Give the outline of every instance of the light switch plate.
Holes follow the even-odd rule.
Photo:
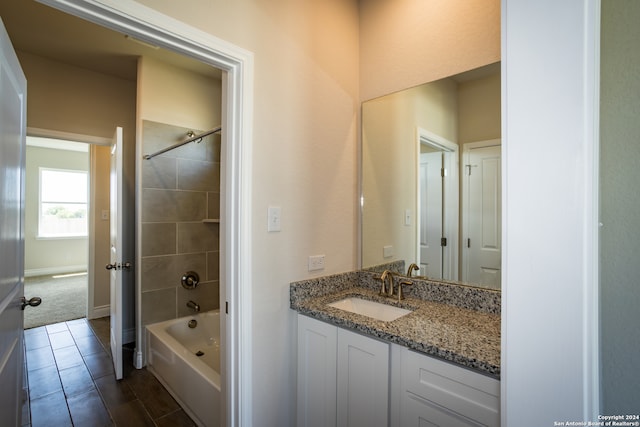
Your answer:
[[[404,225],[407,226],[411,226],[412,224],[412,213],[411,209],[405,209],[404,216]]]
[[[268,209],[268,232],[277,232],[281,231],[281,208],[277,206],[269,206]]]
[[[383,257],[386,258],[392,257],[394,254],[394,249],[392,245],[387,245],[383,247]]]
[[[308,261],[308,271],[312,271],[323,270],[325,267],[325,255],[317,255],[313,256],[309,256]]]

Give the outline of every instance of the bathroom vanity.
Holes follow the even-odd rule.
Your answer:
[[[456,284],[437,283],[414,279],[406,291],[406,298],[401,301],[378,295],[379,274],[361,271],[290,284],[291,308],[296,310],[298,342],[297,369],[297,426],[394,426],[417,425],[425,421],[440,425],[475,425],[498,426],[500,422],[499,408],[500,340],[500,293]],[[358,307],[346,307],[342,301],[358,299],[406,310],[394,320],[380,320],[374,311],[364,316]]]

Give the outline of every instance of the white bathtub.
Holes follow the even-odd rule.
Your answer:
[[[213,427],[219,426],[220,410],[220,385],[219,310],[204,313],[153,324],[146,326],[146,341],[147,367],[167,389],[190,417],[200,426]],[[196,328],[189,328],[188,322],[193,319],[197,321]],[[199,352],[205,353],[200,356],[195,355]]]

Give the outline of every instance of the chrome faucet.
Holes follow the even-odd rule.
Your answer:
[[[416,271],[420,269],[417,264],[413,263],[409,265],[407,272],[407,277],[411,277],[414,270],[415,271]]]
[[[188,301],[186,305],[190,308],[194,310],[196,312],[200,312],[200,306],[196,303],[194,301],[190,300],[191,301]]]

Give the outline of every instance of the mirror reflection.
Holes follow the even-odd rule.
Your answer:
[[[500,63],[490,65],[364,102],[362,108],[362,267],[367,268],[402,260],[407,265],[415,263],[421,268],[414,275],[435,279],[459,281],[482,287],[500,289],[501,251],[501,173],[500,166],[501,148]]]

